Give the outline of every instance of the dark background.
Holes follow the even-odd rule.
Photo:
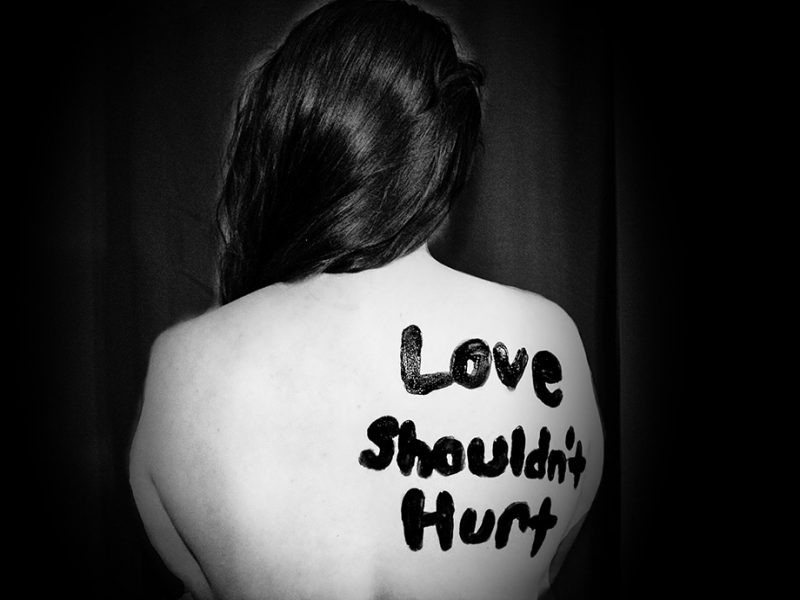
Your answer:
[[[14,480],[12,528],[22,533],[13,548],[19,582],[40,597],[174,598],[179,588],[147,544],[130,496],[124,467],[151,343],[161,330],[213,304],[214,198],[236,82],[253,54],[276,42],[311,3],[180,1],[166,6],[146,5],[45,7],[8,22],[28,39],[11,55],[8,130],[14,134],[7,190],[9,340],[15,350],[7,360],[14,386],[8,466]],[[684,387],[675,385],[687,333],[684,304],[689,215],[697,212],[688,162],[691,118],[687,13],[624,3],[429,1],[424,6],[445,17],[488,72],[485,147],[473,180],[433,250],[441,261],[479,276],[541,293],[562,305],[576,321],[587,348],[607,438],[605,477],[589,520],[555,587],[558,598],[639,598],[682,588],[674,565],[684,559],[675,478],[673,430]]]

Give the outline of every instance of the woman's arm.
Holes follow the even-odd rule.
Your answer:
[[[177,347],[170,332],[160,337],[153,346],[140,416],[133,439],[129,460],[129,481],[138,510],[149,539],[167,567],[187,586],[188,590],[184,596],[187,600],[213,600],[213,593],[199,563],[181,536],[161,497],[157,484],[159,470],[163,463],[164,448],[169,447],[171,440],[165,439],[168,430],[162,425],[174,417],[175,403],[180,401],[170,381],[177,369],[175,354]]]

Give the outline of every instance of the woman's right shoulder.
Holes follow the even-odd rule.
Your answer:
[[[151,347],[145,387],[145,397],[161,396],[166,390],[161,390],[164,385],[169,385],[169,397],[181,397],[183,389],[209,383],[218,372],[225,372],[222,363],[226,354],[224,346],[232,346],[227,340],[226,328],[222,326],[219,309],[215,309],[202,315],[176,323],[158,335]]]
[[[275,314],[268,317],[263,298],[246,297],[229,304],[214,307],[199,315],[179,321],[158,335],[151,347],[148,371],[148,378],[157,378],[165,374],[178,382],[212,383],[214,379],[231,375],[234,367],[241,364],[248,355],[249,345],[259,339],[259,334],[264,334],[275,328]],[[270,303],[270,309],[274,312],[282,303]]]
[[[164,466],[164,457],[179,458],[181,453],[177,452],[191,436],[200,413],[197,409],[212,387],[217,369],[214,358],[216,354],[208,329],[207,319],[202,316],[173,325],[158,335],[151,347],[142,397],[141,408],[131,451],[131,468],[152,474],[155,469]],[[188,417],[192,414],[196,415],[192,420]]]
[[[236,403],[236,378],[229,368],[233,364],[231,334],[220,324],[217,310],[174,325],[159,335],[152,344],[140,413],[132,441],[129,458],[129,481],[148,535],[170,569],[194,590],[207,591],[197,594],[197,598],[211,598],[205,573],[197,563],[215,549],[222,538],[208,508],[219,501],[217,493],[220,486],[218,466],[229,438],[225,438],[227,406]]]
[[[140,461],[147,464],[158,462],[171,453],[175,456],[195,437],[206,437],[208,430],[226,407],[232,407],[247,385],[248,335],[243,320],[232,310],[222,307],[174,324],[157,336],[151,347],[144,385],[142,404],[136,431]]]

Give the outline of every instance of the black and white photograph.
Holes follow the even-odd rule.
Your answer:
[[[680,178],[687,105],[685,15],[643,4],[456,0],[180,0],[176,2],[28,7],[18,23],[26,40],[12,61],[10,126],[20,138],[9,172],[11,376],[21,384],[11,395],[13,501],[15,597],[154,600],[532,600],[637,599],[681,594],[692,587],[680,575],[687,529],[675,476],[676,415],[691,401],[680,381],[686,343],[685,271],[691,203]]]

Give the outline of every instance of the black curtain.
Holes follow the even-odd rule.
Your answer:
[[[125,467],[150,346],[160,331],[213,305],[214,201],[224,142],[238,78],[255,53],[280,40],[290,23],[314,5],[309,2],[220,2],[185,0],[167,5],[103,8],[69,5],[24,15],[35,26],[11,73],[16,86],[9,120],[20,134],[6,214],[15,235],[8,236],[12,311],[13,369],[22,424],[12,463],[21,466],[17,499],[30,518],[22,519],[16,557],[31,570],[19,571],[23,584],[42,597],[174,598],[181,588],[148,545],[128,489]],[[484,148],[474,178],[432,251],[441,261],[477,276],[541,293],[570,312],[582,333],[592,369],[607,440],[605,474],[597,501],[555,588],[556,598],[647,597],[655,581],[664,592],[673,555],[674,495],[666,477],[674,400],[664,385],[683,340],[684,201],[679,174],[685,101],[679,84],[684,55],[675,48],[679,19],[639,5],[459,0],[429,0],[422,5],[450,20],[463,44],[486,68],[488,75]]]

